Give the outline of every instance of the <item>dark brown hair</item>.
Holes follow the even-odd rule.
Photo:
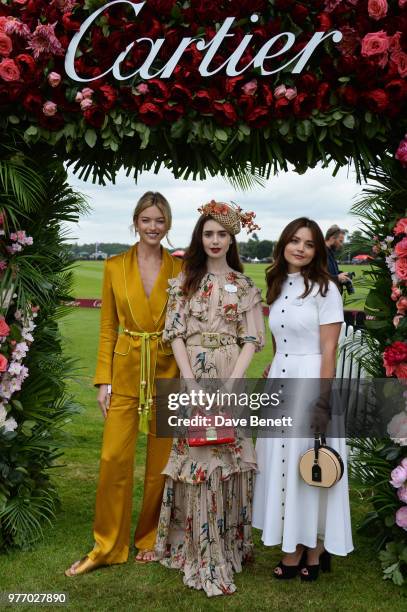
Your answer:
[[[196,224],[192,235],[191,242],[184,256],[183,272],[185,277],[182,289],[185,295],[189,298],[197,291],[203,278],[207,271],[207,256],[204,249],[202,239],[203,227],[208,220],[215,220],[209,215],[201,215]],[[232,241],[226,256],[227,263],[234,271],[243,272],[243,268],[238,251],[235,236],[230,234]]]
[[[316,222],[305,217],[293,220],[285,227],[275,247],[273,255],[273,262],[266,270],[267,294],[266,300],[268,304],[272,304],[280,295],[283,283],[287,277],[288,271],[288,263],[284,256],[284,251],[286,246],[292,239],[298,230],[304,227],[310,229],[315,248],[315,254],[309,265],[303,267],[301,271],[305,284],[305,291],[300,297],[306,297],[312,290],[314,284],[318,284],[321,295],[325,296],[327,292],[329,283],[329,275],[327,269],[327,258],[326,247],[321,229]]]

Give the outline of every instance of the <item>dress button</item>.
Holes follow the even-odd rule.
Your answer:
[[[286,490],[283,488],[282,491],[283,492]]]
[[[282,502],[282,506],[286,505],[284,504],[286,503]]]
[[[282,476],[283,477],[286,475],[283,473]]]
[[[282,459],[283,464],[285,461],[285,459]]]
[[[285,338],[284,340],[285,344],[287,341]]]
[[[286,447],[284,446],[286,445],[282,444],[282,448]]]
[[[288,354],[285,354],[286,359],[288,356]]]
[[[286,312],[284,311],[286,310],[282,309],[282,313]]]
[[[288,299],[288,296],[285,296],[285,299]]]
[[[287,370],[283,369],[282,372],[285,372]]]
[[[289,284],[290,285],[294,284],[290,281]]]
[[[284,516],[282,516],[282,520],[284,520]]]
[[[284,324],[283,325],[282,323],[281,328],[284,328]]]

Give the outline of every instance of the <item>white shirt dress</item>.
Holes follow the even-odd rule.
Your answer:
[[[302,454],[313,446],[313,438],[285,438],[283,429],[281,438],[258,438],[256,446],[259,472],[256,478],[253,511],[253,526],[262,530],[262,541],[266,546],[282,545],[282,551],[289,553],[294,552],[298,543],[311,548],[317,546],[317,539],[321,539],[327,551],[333,554],[344,556],[353,550],[350,515],[345,438],[327,438],[327,444],[339,452],[345,464],[345,471],[342,479],[331,488],[327,489],[307,485],[302,479],[299,472],[299,461]],[[326,297],[321,296],[316,286],[306,298],[301,298],[305,288],[303,276],[300,272],[287,275],[280,295],[270,308],[269,325],[276,342],[276,352],[269,374],[269,378],[320,378],[321,357],[320,344],[320,325],[343,321],[343,306],[341,297],[335,284],[330,281]],[[301,394],[297,394],[299,405],[301,401]]]

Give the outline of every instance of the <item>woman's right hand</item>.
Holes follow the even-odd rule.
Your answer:
[[[107,416],[107,412],[109,408],[111,396],[110,391],[110,385],[106,384],[101,384],[98,391],[97,398],[98,403],[104,418],[106,419]]]

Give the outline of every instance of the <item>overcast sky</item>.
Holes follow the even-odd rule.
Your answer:
[[[175,180],[169,171],[161,170],[158,175],[147,172],[141,175],[137,184],[122,173],[118,176],[116,184],[104,187],[80,181],[70,173],[70,183],[87,197],[92,210],[87,216],[82,217],[79,224],[71,226],[72,242],[84,243],[107,242],[134,243],[134,238],[130,230],[133,209],[139,197],[147,190],[160,191],[170,202],[173,212],[173,227],[169,235],[175,247],[187,246],[194,225],[198,217],[197,208],[208,200],[234,201],[244,208],[256,211],[256,222],[263,228],[258,233],[259,239],[277,239],[283,228],[288,222],[300,216],[308,216],[319,223],[323,231],[335,223],[351,231],[358,228],[358,219],[348,214],[355,197],[361,193],[361,186],[356,183],[355,175],[344,168],[340,170],[336,177],[332,177],[332,169],[318,168],[299,175],[294,172],[282,173],[269,179],[263,188],[259,187],[247,192],[238,192],[223,178],[212,178],[205,181],[191,181]],[[246,232],[241,232],[239,240],[246,240]]]

